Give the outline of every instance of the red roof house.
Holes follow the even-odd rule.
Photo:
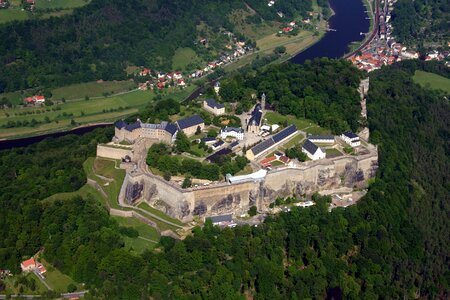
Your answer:
[[[29,271],[35,268],[36,268],[36,260],[35,262],[34,258],[29,258],[31,259],[26,260],[21,263],[21,267],[22,271]]]

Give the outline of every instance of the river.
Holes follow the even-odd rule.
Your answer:
[[[337,31],[328,31],[321,40],[307,49],[293,57],[290,61],[294,63],[300,64],[309,59],[313,59],[317,57],[322,57],[337,58],[341,57],[348,52],[348,46],[351,42],[363,40],[364,36],[360,35],[360,31],[365,33],[369,31],[370,23],[367,17],[366,9],[361,0],[329,0],[330,5],[335,13],[329,20],[329,27]],[[54,133],[12,140],[6,140],[0,141],[0,150],[27,146],[49,137],[59,137],[68,134],[83,134],[91,131],[101,126],[96,125],[78,128],[68,131]],[[192,98],[200,93],[202,89],[198,89],[188,98]]]
[[[318,57],[339,58],[343,56],[349,51],[349,43],[362,41],[364,39],[364,35],[360,35],[361,32],[366,33],[369,31],[370,24],[370,20],[366,19],[367,15],[365,6],[363,4],[362,0],[329,0],[330,5],[335,13],[329,20],[329,28],[337,31],[328,31],[320,41],[293,57],[290,61],[294,63],[301,64],[306,60]]]

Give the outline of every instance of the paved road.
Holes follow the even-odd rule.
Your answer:
[[[33,272],[47,289],[49,290],[53,290],[48,284],[45,279],[39,272],[37,269],[34,269]]]

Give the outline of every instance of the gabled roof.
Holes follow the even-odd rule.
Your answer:
[[[213,223],[226,222],[231,222],[232,220],[232,214],[228,214],[226,215],[222,215],[209,217],[208,219],[210,219]]]
[[[225,107],[224,105],[216,102],[215,99],[210,98],[205,100],[206,103],[209,107],[214,108],[221,109]]]
[[[314,140],[334,140],[335,137],[330,135],[312,135],[307,137],[309,138],[307,139]]]
[[[226,128],[222,128],[221,131],[224,132],[233,132],[242,133],[245,131],[241,128],[233,127],[224,127]]]
[[[320,148],[312,142],[308,139],[307,139],[303,145],[302,147],[308,152],[312,155],[314,155],[317,151]]]
[[[350,131],[346,131],[348,132],[344,132],[343,135],[351,139],[358,138],[359,138],[356,134]]]
[[[177,126],[176,125],[172,123],[168,123],[165,128],[166,131],[168,132],[173,136],[178,130]]]
[[[215,146],[215,148],[220,146],[224,144],[225,143],[221,140],[218,141],[212,145],[214,148]]]
[[[182,129],[180,130],[187,128],[199,125],[205,122],[204,121],[199,115],[195,115],[193,116],[192,116],[179,120],[176,122],[179,129]]]
[[[229,145],[229,148],[233,148],[239,145],[239,142],[237,141],[234,142]]]
[[[124,128],[127,124],[125,121],[121,120],[120,120],[116,122],[115,125],[116,128],[120,129]]]
[[[139,122],[134,122],[136,123],[129,124],[125,126],[125,128],[126,130],[131,132],[132,131],[136,129],[141,127],[141,123]]]
[[[292,124],[278,133],[276,134],[272,137],[275,143],[277,143],[282,140],[286,138],[291,135],[297,131],[297,129],[296,125]]]
[[[35,258],[31,258],[27,260],[26,260],[21,263],[24,268],[27,268],[31,266],[35,266],[36,264],[35,260],[33,259]]]
[[[205,137],[200,140],[206,143],[207,142],[211,142],[216,140],[216,138],[214,137]]]
[[[256,155],[264,151],[275,144],[272,138],[270,138],[263,142],[259,144],[258,144],[251,148],[251,152],[252,151],[254,155]]]
[[[254,109],[252,113],[251,117],[248,122],[248,125],[252,125],[253,123],[258,126],[260,126],[262,117],[262,111],[261,104],[257,104]]]

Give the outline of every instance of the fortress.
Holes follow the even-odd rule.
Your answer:
[[[259,211],[267,210],[269,204],[279,197],[286,197],[292,195],[310,195],[315,192],[345,187],[352,188],[366,186],[367,180],[375,176],[378,165],[378,155],[376,146],[369,145],[366,153],[356,156],[345,156],[308,162],[278,169],[254,176],[249,176],[248,179],[234,181],[226,179],[228,181],[205,186],[183,189],[178,185],[166,181],[160,177],[149,173],[140,171],[128,172],[123,184],[119,197],[119,204],[127,203],[126,195],[127,187],[139,183],[143,188],[140,201],[144,201],[172,217],[185,221],[191,220],[196,216],[203,217],[221,214],[233,213],[237,216],[246,213],[251,206],[256,205]]]

